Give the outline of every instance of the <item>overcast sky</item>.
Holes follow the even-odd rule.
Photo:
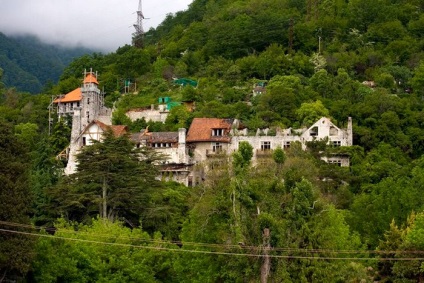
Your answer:
[[[98,49],[105,52],[114,51],[120,46],[131,43],[132,34],[135,30],[133,26],[137,19],[136,12],[138,8],[139,0],[0,0],[0,31],[8,35],[21,34],[35,34],[42,40],[51,43],[58,43],[73,46],[80,45]],[[146,18],[143,22],[143,28],[147,31],[161,23],[168,13],[173,13],[187,9],[192,0],[142,0],[142,11]]]

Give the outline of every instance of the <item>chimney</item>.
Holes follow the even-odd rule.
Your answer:
[[[186,140],[186,129],[184,128],[179,128],[178,131],[178,155],[179,163],[187,163],[187,159]]]
[[[186,140],[186,129],[184,128],[179,128],[178,131],[178,143],[180,144],[184,144],[185,146]]]
[[[352,122],[352,118],[350,117],[348,117],[347,134],[347,144],[348,146],[352,146],[353,144],[353,135]]]

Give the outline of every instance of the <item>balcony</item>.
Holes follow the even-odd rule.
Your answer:
[[[225,155],[225,151],[221,148],[222,149],[217,149],[213,150],[209,149],[206,150],[206,155],[207,157],[211,157],[224,156]]]
[[[263,149],[257,149],[256,152],[256,156],[257,158],[268,157],[272,157],[272,154],[274,152],[270,149],[261,150]]]

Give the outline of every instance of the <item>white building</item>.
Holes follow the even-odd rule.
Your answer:
[[[88,138],[82,133],[87,130],[87,126],[94,121],[110,125],[111,123],[111,109],[104,106],[104,96],[98,87],[97,75],[91,71],[89,72],[84,72],[84,79],[81,87],[74,90],[64,95],[59,96],[52,102],[56,107],[59,119],[68,116],[72,117],[72,125],[71,138],[69,148],[64,150],[67,154],[68,163],[64,174],[70,174],[74,173],[76,169],[75,156],[83,144],[83,137]]]
[[[243,141],[247,142],[252,146],[254,151],[253,159],[254,163],[258,157],[262,157],[271,156],[273,150],[279,147],[286,150],[294,142],[299,142],[305,150],[307,147],[307,143],[315,141],[325,140],[329,145],[337,147],[342,146],[351,146],[353,138],[352,129],[352,121],[349,117],[347,129],[341,129],[334,125],[329,118],[324,117],[315,122],[310,128],[277,130],[275,135],[269,135],[269,130],[258,130],[254,136],[249,136],[247,129],[241,129],[237,120],[231,119],[203,118],[195,118],[192,123],[188,132],[187,141],[193,156],[194,162],[202,162],[215,155],[224,152],[228,154],[238,150],[239,143]],[[330,163],[335,163],[341,166],[349,166],[349,158],[346,156],[322,156],[323,160]]]

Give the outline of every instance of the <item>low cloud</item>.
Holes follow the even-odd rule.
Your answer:
[[[67,46],[83,46],[106,52],[114,51],[120,46],[131,43],[132,34],[134,30],[133,25],[137,19],[138,0],[68,0],[64,1],[52,0],[15,0],[11,1],[1,0],[0,17],[0,31],[8,35],[19,35],[30,34],[35,35],[45,42],[59,44]],[[145,31],[160,24],[167,14],[187,9],[192,0],[144,0],[142,9],[146,19],[143,23]]]

